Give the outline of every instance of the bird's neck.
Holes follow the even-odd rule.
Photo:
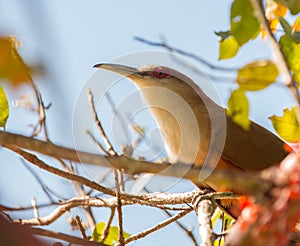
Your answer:
[[[205,94],[201,96],[192,90],[186,91],[186,93],[182,93],[182,91],[175,91],[161,87],[161,88],[150,86],[141,88],[141,92],[163,135],[166,150],[172,163],[177,162],[190,163],[194,163],[199,165],[203,164],[210,145],[211,135],[211,122],[209,113],[207,108],[211,107],[215,107],[215,103],[210,100]]]

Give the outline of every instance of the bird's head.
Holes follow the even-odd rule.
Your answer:
[[[94,67],[103,69],[111,71],[117,73],[126,77],[133,81],[137,87],[143,89],[146,87],[151,87],[164,88],[172,91],[187,99],[200,96],[203,100],[206,96],[195,82],[183,74],[174,69],[168,67],[162,66],[147,66],[139,68],[117,64],[106,63],[102,63],[94,66]]]

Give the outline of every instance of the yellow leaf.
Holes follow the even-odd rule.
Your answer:
[[[299,110],[300,109],[296,107],[292,107],[290,111],[289,109],[284,109],[283,114],[283,116],[278,116],[274,115],[268,118],[272,121],[272,124],[275,130],[281,138],[288,142],[299,142],[300,140],[300,128],[298,118]]]
[[[9,116],[9,107],[6,95],[4,90],[0,85],[0,127],[5,127],[7,120]]]
[[[276,66],[272,61],[268,60],[259,60],[250,63],[245,66],[238,71],[237,80],[236,80],[242,89],[250,91],[255,91],[260,90],[265,88],[274,82],[275,82],[279,74],[279,72]]]
[[[219,56],[219,60],[224,59],[228,59],[234,57],[237,53],[239,49],[239,45],[236,40],[233,36],[231,36],[225,39],[220,40]]]
[[[104,242],[106,246],[107,245],[116,245],[117,241],[118,243],[119,232],[119,228],[116,226],[110,226],[109,228],[109,232]],[[102,222],[98,222],[100,223],[97,223],[94,229],[92,236],[92,241],[101,242],[105,227],[106,227],[106,223]],[[124,240],[125,239],[126,239],[131,235],[123,231]]]
[[[241,127],[245,130],[249,130],[251,122],[248,117],[249,113],[249,105],[248,100],[245,94],[245,91],[241,89],[237,89],[231,93],[231,95],[228,101],[228,109],[226,109],[226,114],[231,117],[233,122]]]

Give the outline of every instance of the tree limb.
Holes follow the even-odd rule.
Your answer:
[[[275,38],[273,34],[268,21],[265,15],[265,13],[262,2],[261,0],[251,0],[253,6],[255,11],[255,13],[259,21],[266,33],[269,38],[272,49],[276,56],[277,67],[280,69],[286,80],[286,84],[289,88],[298,104],[299,106],[300,104],[300,98],[297,86],[294,79],[291,74],[290,69],[286,60],[283,53],[282,52],[279,44]]]
[[[125,173],[131,174],[148,173],[152,173],[166,176],[170,176],[180,178],[185,178],[195,182],[199,183],[199,174],[201,171],[205,171],[205,168],[197,167],[193,165],[188,165],[180,163],[173,164],[171,165],[167,163],[154,163],[146,161],[142,161],[131,159],[125,156],[104,156],[75,150],[59,146],[49,142],[45,142],[35,139],[16,134],[5,132],[0,132],[0,145],[9,148],[16,146],[50,156],[65,159],[76,162],[101,166],[106,167],[113,167],[117,169],[123,169]],[[267,192],[272,185],[272,180],[268,180],[263,177],[263,173],[249,173],[238,171],[215,170],[206,178],[205,182],[212,182],[219,185],[221,187],[226,187],[233,191],[245,194],[254,194]],[[116,195],[113,191],[105,190],[105,194]],[[101,188],[97,183],[93,182],[93,186],[97,189]],[[68,173],[67,175],[72,179],[72,175]]]

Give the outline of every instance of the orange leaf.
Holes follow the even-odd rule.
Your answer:
[[[25,64],[22,58],[19,54],[17,50],[19,46],[19,42],[18,41],[15,37],[10,37],[12,36],[6,37],[0,36],[0,55],[1,53],[0,60],[0,79],[3,79],[11,81],[13,85],[17,85],[23,82],[24,82],[28,81],[31,77],[30,75],[30,71],[29,67]]]
[[[300,30],[300,15],[295,21],[293,25],[293,32],[296,32],[294,31],[299,32]]]
[[[266,16],[269,21],[270,25],[270,28],[272,32],[275,32],[277,28],[278,22],[279,24],[278,16],[284,17],[286,15],[288,8],[279,3],[274,1],[275,0],[267,0],[266,12]],[[262,39],[264,39],[266,32],[265,30],[261,29]]]

